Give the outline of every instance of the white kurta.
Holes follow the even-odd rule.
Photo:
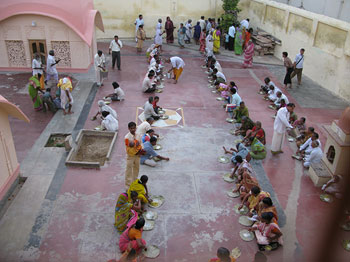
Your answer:
[[[47,74],[54,75],[58,74],[56,67],[56,65],[55,63],[56,63],[55,58],[54,56],[48,55],[47,62],[47,71],[46,69]],[[55,64],[55,65],[51,66],[53,64]]]
[[[97,53],[94,58],[94,62],[96,77],[96,81],[98,85],[101,85],[103,81],[103,80],[101,76],[101,72],[103,69],[98,66],[100,66],[104,67],[106,61],[105,58],[104,54],[103,53],[100,57]]]
[[[274,131],[272,140],[271,151],[276,152],[277,152],[281,151],[283,144],[285,133],[287,128],[293,128],[290,124],[289,122],[290,114],[286,107],[283,107],[277,111],[277,114],[274,123]]]
[[[119,126],[118,120],[114,118],[110,113],[104,120],[102,120],[101,124],[103,128],[104,128],[108,131],[115,132],[118,130]]]
[[[162,32],[161,30],[162,26],[161,23],[158,23],[156,29],[156,34],[154,40],[155,44],[160,45],[162,45],[162,34],[161,36]]]
[[[271,90],[267,93],[269,94],[268,98],[272,101],[275,101],[277,98],[277,92],[281,92],[281,90],[277,87],[275,85],[274,90]]]
[[[305,157],[304,167],[308,167],[313,163],[318,163],[322,160],[323,154],[322,150],[319,146],[315,148],[312,148],[311,153]]]
[[[32,64],[33,76],[38,74],[38,73],[42,75],[43,75],[43,70],[41,69],[34,69],[37,68],[41,68],[42,66],[41,60],[39,60],[33,59]]]

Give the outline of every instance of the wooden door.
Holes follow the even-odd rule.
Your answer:
[[[46,63],[47,54],[46,41],[44,40],[29,40],[29,45],[32,59],[34,58],[34,54],[36,53],[40,54],[41,58],[41,61],[44,66]]]

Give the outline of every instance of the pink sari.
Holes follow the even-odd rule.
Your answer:
[[[270,224],[263,223],[259,223],[257,226],[257,230],[256,228],[255,233],[257,240],[258,244],[263,245],[269,245],[270,243],[268,237],[274,236],[273,230],[276,229],[280,231],[281,231],[279,227],[276,223],[271,222]],[[281,236],[280,238],[278,238],[276,242],[278,242],[281,246],[283,243],[282,237]]]
[[[244,68],[251,67],[252,67],[254,52],[254,50],[255,46],[251,40],[246,44],[246,47],[244,51],[244,59],[243,66]]]
[[[200,40],[199,38],[200,44],[199,52],[200,50],[200,52],[204,52],[205,51],[206,43],[206,36],[204,32],[202,31],[200,35]]]

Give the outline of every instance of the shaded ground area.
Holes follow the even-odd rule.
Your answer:
[[[166,138],[158,142],[164,147],[159,153],[170,158],[169,162],[160,162],[156,168],[142,166],[140,172],[149,176],[149,189],[152,194],[165,196],[165,204],[157,210],[159,216],[154,230],[143,233],[147,243],[160,246],[161,252],[160,257],[152,261],[207,261],[214,256],[218,247],[225,246],[230,249],[237,247],[243,252],[238,261],[252,261],[257,248],[255,242],[243,242],[239,236],[239,231],[245,228],[238,223],[239,216],[232,209],[239,200],[226,197],[226,191],[234,186],[223,181],[222,175],[230,171],[233,165],[218,163],[217,158],[223,154],[222,146],[233,146],[236,138],[228,132],[233,126],[225,121],[227,116],[220,102],[207,86],[207,76],[201,68],[203,61],[197,51],[164,45],[164,55],[178,55],[184,58],[186,66],[178,84],[174,85],[167,79],[163,93],[159,94],[161,107],[173,109],[183,108],[182,120],[177,126],[155,129]],[[88,120],[97,112],[97,101],[113,91],[111,83],[117,80],[126,93],[125,101],[112,103],[112,107],[118,112],[120,129],[111,158],[99,171],[76,168],[66,168],[64,164],[65,154],[61,154],[62,159],[58,166],[44,200],[41,205],[30,235],[24,248],[19,247],[12,257],[21,256],[23,260],[46,261],[105,261],[119,256],[118,242],[119,236],[113,226],[115,201],[124,190],[125,150],[123,138],[127,131],[127,122],[137,121],[137,107],[142,107],[149,96],[141,92],[141,84],[147,68],[145,55],[136,55],[134,45],[126,41],[122,53],[122,71],[111,71],[104,87],[91,94],[92,107],[82,113],[87,121],[81,123],[83,128],[92,129],[100,122]],[[300,162],[296,162],[290,157],[297,148],[286,141],[283,149],[285,154],[274,157],[269,153],[263,161],[252,161],[262,188],[271,192],[274,201],[279,211],[285,245],[276,251],[266,254],[268,261],[310,261],[313,244],[321,234],[320,228],[324,228],[331,206],[319,200],[320,190],[314,187],[311,181],[305,174]],[[258,65],[249,70],[241,68],[241,64],[230,57],[218,55],[227,79],[236,81],[241,96],[248,106],[251,118],[262,122],[267,135],[267,148],[269,152],[273,129],[272,111],[267,108],[267,104],[257,92],[263,78],[269,75],[276,84],[280,81],[268,67]],[[296,111],[299,116],[306,116],[308,125],[314,126],[319,133],[323,144],[326,138],[322,126],[339,117],[343,109],[305,108],[296,96],[286,93],[297,106]],[[7,244],[3,244],[0,250],[0,257],[5,261],[11,261],[6,253]],[[339,249],[337,261],[346,261],[347,252]],[[100,43],[98,47],[107,53],[108,43]],[[313,95],[310,88],[309,98]],[[336,99],[330,103],[339,103]]]

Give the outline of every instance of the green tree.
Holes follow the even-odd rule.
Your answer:
[[[223,3],[222,6],[225,12],[220,18],[221,20],[220,25],[222,30],[220,31],[224,32],[228,32],[229,27],[233,24],[231,23],[238,23],[237,16],[237,15],[240,11],[240,10],[237,6],[239,2],[239,0],[222,0]]]

